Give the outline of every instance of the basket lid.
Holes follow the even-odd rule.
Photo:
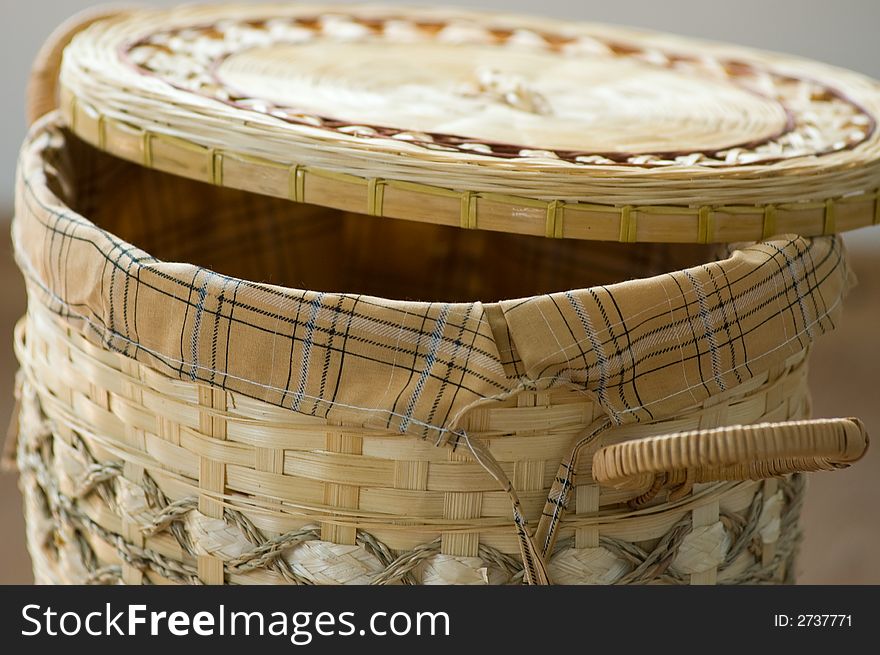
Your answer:
[[[61,74],[61,110],[73,132],[102,149],[164,171],[255,192],[370,214],[516,233],[599,240],[702,242],[756,240],[785,231],[809,236],[876,224],[880,218],[880,139],[875,120],[880,111],[880,84],[859,74],[796,58],[623,28],[451,10],[268,5],[188,7],[166,11],[139,10],[90,26],[67,47]]]

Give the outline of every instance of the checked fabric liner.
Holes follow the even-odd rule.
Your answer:
[[[396,431],[442,444],[466,441],[476,459],[510,491],[526,561],[537,560],[531,576],[542,578],[540,555],[519,515],[515,493],[499,468],[457,428],[466,411],[529,390],[572,386],[594,396],[608,414],[607,426],[667,418],[772,368],[835,326],[843,298],[852,281],[839,237],[807,238],[783,235],[735,250],[725,259],[651,278],[486,304],[396,301],[361,295],[292,289],[225,276],[191,264],[160,261],[66,208],[52,166],[62,166],[57,129],[44,119],[32,131],[20,165],[13,237],[17,259],[32,293],[88,339],[148,365],[169,376],[231,390],[292,410],[337,421]]]

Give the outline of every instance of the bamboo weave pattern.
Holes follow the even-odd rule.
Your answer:
[[[496,303],[395,301],[254,283],[195,266],[158,260],[107,230],[109,226],[180,261],[197,260],[205,244],[234,255],[233,269],[252,275],[269,250],[243,247],[241,211],[276,223],[275,248],[328,233],[323,227],[358,225],[320,214],[291,215],[286,203],[164,176],[100,154],[56,128],[50,116],[34,130],[22,156],[14,242],[29,288],[30,310],[16,342],[22,369],[19,459],[27,501],[31,547],[39,576],[52,581],[339,583],[505,583],[543,576],[555,582],[735,582],[789,580],[802,478],[712,484],[646,497],[650,489],[606,490],[592,480],[589,456],[573,461],[573,487],[545,541],[524,549],[558,478],[557,469],[589,425],[604,422],[584,451],[640,436],[730,424],[803,418],[808,412],[804,362],[810,342],[835,322],[849,278],[838,239],[786,237],[734,252],[725,259],[642,280]],[[360,348],[386,349],[391,334],[398,353],[415,359],[396,394],[412,414],[377,421],[365,394],[384,389]],[[584,275],[583,243],[547,241],[557,255],[530,277],[537,286]],[[286,355],[247,336],[261,316],[276,321],[299,314],[293,347]],[[352,401],[340,412],[309,397],[313,383],[328,390],[331,378]],[[659,247],[642,251],[642,267],[668,270],[674,258],[699,255]],[[189,229],[186,212],[195,209],[214,218],[195,241],[174,230]],[[352,372],[325,367],[330,343],[339,336]],[[178,301],[186,314],[172,346],[150,341],[167,333]],[[283,393],[265,359],[272,351],[289,381]],[[507,385],[504,393],[458,398],[492,382]],[[470,294],[469,279],[451,277],[439,288]],[[460,377],[448,398],[429,385],[450,384],[450,372]],[[249,360],[261,377],[243,376],[231,368]],[[540,557],[547,569],[523,567],[523,555]],[[164,216],[154,211],[161,198],[175,198]],[[510,502],[515,502],[520,534],[511,528]],[[347,301],[367,309],[342,317]],[[393,323],[418,317],[425,328]],[[465,250],[480,243],[468,237],[459,244]],[[514,236],[510,248],[532,247]],[[160,303],[144,312],[152,293]],[[297,263],[281,259],[278,272]],[[422,336],[406,344],[407,331]]]

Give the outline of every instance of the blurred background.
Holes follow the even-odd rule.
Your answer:
[[[562,18],[617,23],[730,42],[799,55],[846,67],[880,79],[880,2],[876,0],[836,0],[830,3],[801,0],[626,0],[612,3],[593,0],[494,0],[417,2],[385,0],[384,4],[442,4],[546,15]],[[0,424],[5,425],[11,412],[13,379],[16,368],[11,346],[13,325],[25,308],[23,285],[12,259],[7,226],[13,212],[14,173],[17,151],[25,132],[23,104],[29,65],[40,45],[53,28],[74,12],[98,3],[87,0],[0,0],[0,123]],[[820,339],[810,362],[815,416],[858,416],[864,420],[870,434],[880,434],[880,226],[850,233],[845,237],[860,284],[848,298],[844,319],[837,331]],[[856,467],[832,474],[812,474],[802,523],[806,535],[799,562],[799,583],[836,584],[880,584],[880,562],[875,545],[880,542],[880,446],[875,446]],[[0,473],[0,584],[32,582],[15,475]],[[153,0],[152,5],[180,4],[169,0]]]

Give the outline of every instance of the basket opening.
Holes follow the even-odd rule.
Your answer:
[[[397,299],[428,301],[493,301],[606,284],[659,274],[710,261],[726,253],[726,248],[713,245],[671,244],[626,244],[553,239],[435,225],[363,215],[227,189],[147,169],[103,153],[67,133],[67,146],[62,160],[56,163],[58,177],[50,182],[55,193],[74,210],[105,229],[161,260],[192,263],[227,275],[276,285],[321,291],[358,293]]]

